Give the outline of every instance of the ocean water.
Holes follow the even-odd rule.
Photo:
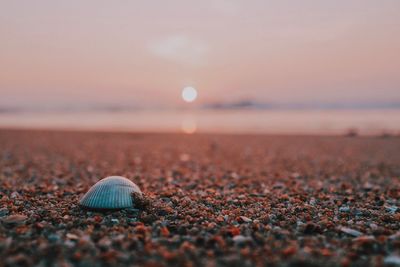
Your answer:
[[[111,112],[100,111],[72,112],[38,112],[0,113],[0,128],[67,129],[121,131],[205,133],[260,133],[283,134],[343,134],[354,128],[361,134],[380,134],[385,133],[400,134],[400,110],[382,109],[376,110],[150,110]]]

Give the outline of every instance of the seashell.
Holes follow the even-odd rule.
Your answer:
[[[137,185],[128,179],[120,176],[109,176],[99,181],[89,189],[89,190],[81,199],[79,203],[81,207],[88,209],[101,210],[106,210],[121,209],[133,207],[133,201],[131,196],[132,192],[136,192],[142,195],[141,191]]]

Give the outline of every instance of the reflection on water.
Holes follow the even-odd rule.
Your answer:
[[[400,133],[400,110],[325,110],[321,111],[299,110],[284,111],[280,110],[222,110],[218,111],[212,110],[200,111],[163,110],[161,111],[106,112],[34,113],[6,113],[0,114],[0,127],[74,129],[118,130],[135,131],[176,132],[192,133],[197,132],[254,133],[301,133],[324,134],[342,134],[350,129],[355,129],[362,134],[379,134],[383,132]]]
[[[181,125],[182,132],[187,134],[191,134],[195,133],[197,129],[197,125],[194,117],[192,116],[194,115],[188,115],[187,117],[183,118],[182,123],[182,127]]]

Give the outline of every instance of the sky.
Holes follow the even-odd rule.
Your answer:
[[[334,1],[306,0],[291,1],[287,0],[272,1],[266,0],[214,0],[192,1],[183,0],[155,1],[50,0],[46,1],[0,0],[0,106],[72,106],[109,104],[154,107],[166,106],[175,107],[185,105],[180,97],[183,86],[194,86],[198,91],[198,99],[191,105],[200,105],[205,103],[246,99],[279,103],[302,102],[385,102],[400,101],[400,0],[338,0]]]

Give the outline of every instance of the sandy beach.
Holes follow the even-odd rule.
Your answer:
[[[169,134],[39,131],[0,130],[0,266],[291,266],[398,266],[400,249],[400,138],[321,136],[306,136]],[[151,204],[153,209],[132,209],[104,213],[82,210],[77,202],[95,182],[109,175],[122,175],[137,183]]]

